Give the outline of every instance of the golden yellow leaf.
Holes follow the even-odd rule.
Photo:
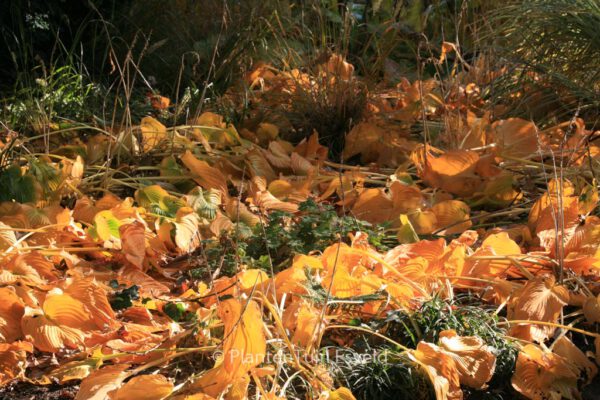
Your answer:
[[[596,375],[598,371],[597,367],[593,362],[589,360],[587,356],[565,336],[562,336],[555,341],[552,347],[552,351],[570,362],[582,372],[585,372],[586,382],[590,383]]]
[[[0,385],[4,385],[9,382],[23,375],[27,366],[27,353],[33,353],[33,346],[27,342],[15,342],[13,343],[0,343]]]
[[[24,315],[21,321],[21,327],[26,339],[31,342],[39,351],[53,352],[57,352],[65,347],[74,349],[82,347],[85,336],[83,332],[79,329],[61,325],[54,322],[44,315],[42,310],[26,307]]]
[[[508,310],[508,318],[514,320],[525,320],[549,322],[557,322],[563,307],[567,304],[569,297],[569,292],[567,288],[557,284],[553,275],[539,276],[531,280],[517,293]],[[532,324],[522,327],[528,330],[531,337],[524,337],[524,339],[543,342],[551,336],[556,328]],[[516,326],[513,330],[520,327]]]
[[[105,400],[108,398],[108,394],[121,386],[123,380],[127,378],[126,370],[128,369],[129,365],[125,364],[119,364],[115,365],[110,365],[93,372],[81,382],[79,390],[74,400]]]
[[[15,292],[13,288],[9,287],[2,287],[0,290],[0,340],[3,342],[11,343],[21,338],[22,334],[20,323],[24,312],[24,305],[22,300]]]
[[[578,377],[577,368],[571,364],[567,360],[560,356],[552,353],[546,353],[535,345],[526,345],[520,351],[518,357],[514,374],[512,378],[512,384],[513,388],[526,397],[530,399],[559,399],[564,397],[571,398],[578,393],[577,386],[577,379]]]
[[[138,268],[142,269],[146,253],[145,227],[140,221],[136,221],[130,224],[123,225],[119,227],[119,232],[121,239],[121,243],[122,249],[125,254],[126,259]]]
[[[143,375],[137,376],[131,379],[117,390],[111,397],[111,400],[128,400],[132,399],[141,400],[160,400],[164,399],[172,393],[174,386],[165,376],[158,374],[154,374],[150,375]]]
[[[458,370],[454,359],[437,346],[433,344],[421,341],[417,346],[417,348],[409,353],[409,357],[418,361],[422,367],[424,367],[434,387],[437,400],[460,400],[464,397],[460,387],[460,380]]]
[[[431,212],[435,215],[437,221],[438,229],[443,229],[446,234],[450,234],[461,233],[470,228],[472,225],[470,218],[470,207],[465,203],[458,200],[446,200],[436,204],[431,208]]]
[[[220,190],[224,198],[228,198],[228,190],[226,177],[222,173],[220,170],[211,166],[207,162],[198,159],[188,150],[181,158],[182,161],[187,168],[191,171],[193,179],[204,189],[216,189]]]
[[[356,400],[356,399],[352,393],[348,388],[344,387],[341,387],[337,389],[332,391],[329,391],[329,395],[328,399],[331,400]]]
[[[152,117],[148,116],[141,119],[140,129],[142,134],[142,149],[144,153],[150,151],[159,145],[161,141],[165,140],[167,137],[167,130],[165,126],[157,120]]]
[[[224,324],[223,364],[226,371],[230,373],[242,374],[249,371],[254,367],[260,364],[265,357],[266,349],[266,340],[262,325],[262,314],[257,303],[251,300],[244,302],[234,299],[227,299],[220,303],[218,309],[219,316],[222,320]]]
[[[482,339],[474,336],[462,337],[452,330],[447,330],[440,332],[439,346],[443,349],[454,359],[458,371],[461,384],[477,389],[483,388],[487,382],[491,379],[495,371],[496,357],[493,352],[493,348],[486,345]]]

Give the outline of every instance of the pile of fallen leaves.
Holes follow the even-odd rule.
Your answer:
[[[579,399],[582,387],[594,379],[600,359],[600,247],[600,220],[594,213],[599,198],[594,173],[600,153],[583,121],[575,119],[541,130],[532,122],[516,118],[494,121],[478,87],[464,76],[450,89],[434,81],[403,81],[395,87],[370,93],[364,117],[346,137],[343,159],[357,162],[344,165],[330,159],[316,132],[294,145],[279,135],[285,123],[255,120],[238,130],[220,115],[208,111],[185,125],[166,127],[157,116],[170,108],[167,98],[152,99],[158,114],[143,118],[139,126],[89,134],[65,144],[64,135],[90,128],[68,128],[54,132],[51,153],[17,158],[0,176],[0,248],[3,254],[0,275],[0,382],[8,387],[20,381],[36,385],[80,383],[77,399],[116,399],[373,398],[335,372],[341,347],[365,354],[365,341],[428,385],[438,400],[463,398],[464,394],[492,389],[501,349],[467,325],[427,333],[417,321],[424,305],[437,299],[457,310],[459,296],[470,295],[495,318],[497,333],[513,347],[516,357],[503,384],[529,399]],[[303,86],[318,87],[332,79],[347,83],[355,79],[352,66],[336,55],[315,74],[279,71],[262,63],[248,76],[248,85],[255,101],[263,105]],[[318,218],[290,233],[306,215],[304,205],[310,201],[358,224],[341,232],[320,225]],[[35,147],[37,141],[9,134],[3,149]],[[404,327],[412,334],[410,342],[391,328],[392,315],[408,316]],[[384,243],[368,236],[379,225],[388,237]],[[295,251],[308,236],[315,247],[301,255]],[[234,253],[213,259],[226,242]],[[276,215],[278,232],[268,221]]]

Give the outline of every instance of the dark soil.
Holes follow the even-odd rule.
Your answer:
[[[78,382],[72,384],[39,386],[24,382],[18,382],[0,389],[0,400],[66,400],[70,400],[74,399],[79,388]]]

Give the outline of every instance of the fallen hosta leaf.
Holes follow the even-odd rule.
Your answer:
[[[149,152],[160,144],[163,140],[167,139],[167,128],[161,123],[157,120],[152,117],[147,116],[141,119],[140,129],[142,136],[142,149],[144,153]]]
[[[535,232],[540,241],[540,245],[549,251],[552,257],[559,259],[564,255],[564,247],[576,248],[578,246],[570,241],[574,240],[578,240],[577,229],[580,224],[579,208],[577,198],[573,197],[565,198],[556,207],[553,203],[541,211]]]
[[[567,288],[557,284],[553,275],[547,276],[539,276],[532,279],[516,294],[508,309],[508,320],[526,320],[547,322],[552,323],[557,322],[563,307],[568,303],[569,297],[569,292]],[[534,324],[520,324],[511,328],[511,335],[528,340],[533,340],[542,343],[552,335],[556,328],[549,326],[538,325]]]
[[[498,154],[514,157],[527,157],[538,152],[538,135],[539,131],[533,122],[517,118],[511,118],[498,121],[492,124],[490,131],[491,141],[497,143]]]
[[[463,275],[468,276],[476,277],[503,278],[507,276],[512,264],[508,256],[519,256],[521,253],[521,249],[518,244],[511,239],[505,231],[497,234],[491,234],[482,242],[480,247],[474,252],[472,256],[467,262]]]
[[[251,300],[244,302],[234,299],[229,299],[221,302],[218,308],[218,313],[225,326],[223,353],[223,364],[226,371],[231,374],[242,375],[260,364],[264,358],[266,350],[266,345],[265,336],[262,326],[262,314],[257,303]]]
[[[286,308],[284,311],[282,320],[285,328],[292,333],[291,342],[293,345],[297,345],[303,348],[307,348],[311,347],[319,333],[316,328],[320,320],[320,311],[308,302],[304,300],[297,300]],[[325,323],[320,326],[324,327]]]
[[[11,228],[11,227],[0,221],[0,250],[5,251],[12,247],[19,247],[15,233]]]
[[[426,147],[422,146],[413,151],[411,158],[416,167],[420,177],[429,185],[435,188],[439,188],[456,195],[468,197],[474,194],[480,187],[482,181],[480,177],[475,174],[476,167],[479,160],[479,156],[476,152],[464,150],[456,150],[445,152],[427,145]]]
[[[588,297],[584,302],[583,307],[583,311],[584,315],[588,322],[592,323],[596,323],[600,322],[600,294],[596,297]]]
[[[491,379],[494,373],[496,361],[496,357],[493,352],[493,348],[485,344],[482,339],[473,336],[465,337],[458,336],[454,330],[450,330],[440,332],[439,346],[443,349],[454,359],[459,373],[459,377],[461,384],[477,389],[483,388],[487,382]]]
[[[453,357],[449,355],[441,348],[433,344],[421,341],[417,346],[417,348],[409,353],[409,357],[417,362],[425,370],[431,381],[435,391],[437,400],[460,400],[464,397],[460,387],[460,377],[456,363]]]
[[[32,342],[37,349],[48,352],[57,352],[65,348],[70,348],[74,349],[83,347],[83,343],[86,335],[79,329],[61,325],[60,322],[55,322],[47,317],[42,310],[26,307],[24,315],[21,322],[21,327],[26,339]]]
[[[212,167],[205,161],[199,160],[188,150],[181,158],[182,161],[187,168],[191,171],[192,175],[191,177],[204,189],[215,189],[219,190],[224,198],[227,198],[229,194],[228,191],[227,182],[226,178],[219,169]]]
[[[222,358],[218,360],[216,366],[205,373],[196,381],[184,389],[186,393],[192,393],[201,392],[214,397],[227,393],[227,398],[241,399],[245,398],[249,382],[248,372],[263,362],[266,352],[266,342],[263,330],[261,312],[256,302],[249,300],[245,303],[233,298],[222,301],[218,307],[218,313],[225,326]]]
[[[537,346],[529,344],[523,347],[519,353],[514,373],[512,379],[512,387],[528,399],[546,399],[579,398],[579,393],[577,385],[579,374],[578,368],[567,359],[559,355],[549,352],[545,352]]]
[[[79,390],[74,400],[105,400],[109,398],[109,393],[119,388],[128,375],[126,371],[130,365],[123,364],[106,366],[96,371],[95,371],[86,378],[82,380]]]
[[[596,375],[598,371],[597,366],[577,347],[565,336],[562,336],[554,342],[552,349],[553,353],[557,354],[575,365],[580,372],[585,372],[586,382],[590,383]]]
[[[276,210],[292,213],[298,211],[298,205],[295,203],[280,200],[267,190],[265,180],[256,176],[252,181],[252,187],[251,192],[252,196],[249,200],[256,206],[265,211]]]
[[[215,219],[220,206],[222,202],[221,197],[222,197],[220,191],[213,189],[205,191],[200,187],[197,187],[185,196],[186,201],[188,206],[195,210],[198,215],[211,221]]]
[[[406,160],[411,151],[418,145],[416,143],[408,139],[409,135],[408,133],[397,128],[393,128],[381,126],[374,121],[372,122],[367,121],[358,124],[346,135],[343,157],[347,159],[359,154],[361,155],[361,162],[365,163],[376,162],[384,166],[394,167]]]
[[[348,388],[344,387],[340,387],[340,388],[333,390],[329,391],[326,395],[325,399],[332,400],[356,400],[356,399],[352,393]]]
[[[461,233],[469,229],[472,225],[470,218],[470,207],[465,203],[458,200],[446,200],[436,204],[431,208],[431,212],[435,215],[438,229],[443,229],[444,234],[450,234]]]
[[[127,400],[131,399],[148,400],[162,400],[172,393],[174,386],[167,378],[160,374],[158,375],[143,375],[137,376],[131,379],[117,390],[115,393],[110,395],[110,400]]]
[[[340,79],[347,80],[351,79],[354,71],[354,66],[351,64],[345,61],[343,56],[333,53],[329,58],[324,68],[326,72],[340,78]]]
[[[3,342],[11,343],[21,338],[22,334],[20,323],[24,313],[25,307],[23,302],[20,297],[16,294],[14,289],[10,287],[0,288],[0,340]]]
[[[174,217],[179,209],[186,206],[185,200],[169,194],[165,189],[158,185],[151,185],[138,190],[135,193],[135,198],[139,205],[151,212],[163,216]]]
[[[72,361],[61,365],[47,374],[41,377],[38,381],[42,384],[49,384],[57,381],[62,384],[75,380],[81,380],[89,376],[93,372],[97,370],[102,364],[103,355],[100,349],[97,349],[91,357],[82,361]]]
[[[232,125],[225,123],[222,116],[211,112],[205,112],[194,120],[190,121],[190,125],[196,125],[192,131],[192,135],[201,143],[210,142],[210,144],[220,148],[230,147],[240,143],[240,137],[236,130]]]
[[[4,385],[9,382],[22,376],[24,373],[27,366],[27,353],[33,353],[33,346],[28,342],[15,342],[11,343],[0,343],[0,385]]]
[[[106,289],[92,278],[80,278],[74,280],[65,290],[65,294],[69,295],[75,299],[80,301],[89,311],[92,316],[97,327],[101,329],[107,326],[112,327],[118,325],[115,319],[115,314],[109,302]]]
[[[146,253],[146,242],[145,235],[146,227],[140,221],[135,221],[134,223],[123,225],[119,227],[119,234],[121,238],[121,243],[122,249],[125,254],[126,259],[138,268],[143,269],[143,265]]]

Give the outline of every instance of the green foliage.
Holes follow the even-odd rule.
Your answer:
[[[420,340],[437,343],[441,331],[451,329],[455,330],[460,336],[475,336],[480,338],[493,348],[497,357],[496,369],[486,393],[496,396],[500,399],[507,399],[514,394],[510,385],[510,379],[514,371],[518,349],[512,342],[505,337],[506,330],[498,324],[498,317],[493,310],[488,309],[482,304],[478,304],[477,300],[469,296],[452,302],[436,297],[422,304],[419,310],[411,314],[401,311],[395,311],[390,313],[385,321],[376,322],[373,328],[381,328],[385,325],[386,335],[408,346],[415,347]],[[477,392],[473,392],[473,396],[481,396],[484,394]]]
[[[270,254],[273,259],[273,263],[276,265],[296,254],[306,254],[312,251],[321,251],[333,243],[342,240],[347,240],[348,233],[360,231],[368,234],[371,244],[384,248],[382,241],[383,235],[383,227],[375,227],[364,221],[360,221],[348,216],[339,217],[331,205],[320,204],[311,199],[299,204],[299,212],[295,215],[280,211],[275,211],[270,214],[264,226],[259,224],[255,228],[254,236],[248,241],[247,255],[252,258],[259,259],[261,255]]]
[[[343,384],[351,389],[357,400],[388,400],[396,399],[419,400],[431,400],[436,398],[432,386],[428,378],[404,355],[382,348],[369,348],[364,352],[359,353],[351,349],[335,347],[324,351],[331,350],[335,355],[335,363],[331,363],[334,374]]]
[[[41,131],[48,129],[49,123],[57,123],[62,119],[82,121],[91,119],[91,108],[95,97],[99,95],[99,87],[89,81],[72,65],[65,65],[42,72],[41,77],[36,78],[31,85],[24,81],[20,82],[21,87],[16,90],[12,97],[6,99],[7,104],[4,111],[11,126],[17,129],[23,129]]]
[[[202,241],[203,250],[202,254],[204,261],[201,267],[195,268],[189,271],[190,277],[194,279],[205,279],[209,276],[213,276],[217,270],[223,276],[231,276],[237,273],[241,264],[252,264],[253,260],[246,256],[245,250],[247,245],[245,241],[236,239],[224,234],[217,240],[210,239]]]
[[[494,84],[493,97],[509,106],[507,111],[514,115],[520,112],[541,122],[553,123],[552,119],[561,121],[572,116],[576,112],[592,125],[597,123],[600,92],[597,67],[600,60],[600,3],[595,0],[532,0],[511,2],[490,12],[490,20],[495,28],[483,39],[508,61],[509,73],[500,77]],[[513,99],[508,93],[523,92],[520,100]]]
[[[30,175],[26,174],[22,174],[21,168],[17,165],[12,165],[0,172],[0,201],[16,201],[22,203],[34,202],[36,200],[35,179]]]
[[[139,288],[136,284],[129,287],[125,287],[121,290],[115,292],[110,300],[110,304],[113,310],[117,311],[131,307],[133,304],[133,300],[139,299],[139,294],[138,292]],[[116,290],[124,286],[125,285],[121,285],[116,281],[111,281],[111,287]]]

